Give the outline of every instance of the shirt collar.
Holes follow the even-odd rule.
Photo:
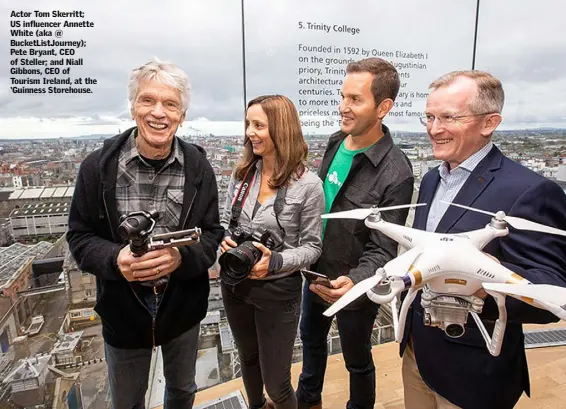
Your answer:
[[[136,158],[142,158],[138,150],[136,145],[135,140],[137,133],[137,128],[134,128],[130,134],[124,146],[124,163],[127,165]],[[184,158],[179,148],[179,144],[176,135],[173,140],[173,146],[172,144],[173,153],[170,157],[167,163],[168,164],[172,163],[176,159],[182,167],[184,164]]]
[[[490,140],[490,142],[469,157],[456,168],[451,170],[452,172],[461,169],[470,173],[474,170],[477,166],[487,155],[491,151],[493,144]],[[443,162],[438,168],[439,172],[441,178],[444,179],[450,175],[449,166],[447,162]]]
[[[383,136],[375,143],[369,146],[363,153],[371,162],[376,168],[381,161],[388,153],[394,145],[392,136],[388,127],[382,124],[382,128]],[[333,152],[336,153],[340,147],[341,144],[348,134],[341,131],[338,131],[330,137],[328,145],[328,150],[332,151],[333,147],[334,148]]]

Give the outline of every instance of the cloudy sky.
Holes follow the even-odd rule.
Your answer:
[[[88,3],[76,0],[28,0],[24,2],[0,0],[0,54],[6,56],[0,63],[0,138],[45,137],[71,136],[104,133],[112,134],[131,125],[126,93],[129,72],[153,56],[175,62],[187,71],[193,84],[192,101],[183,132],[193,128],[218,135],[241,134],[244,103],[241,18],[241,0],[135,1],[100,0]],[[244,0],[247,99],[266,93],[283,93],[299,105],[298,68],[299,44],[362,48],[389,51],[401,50],[428,54],[426,70],[400,69],[410,76],[401,92],[426,92],[428,83],[444,72],[471,67],[476,0],[460,0],[456,8],[454,0],[396,0],[358,0],[355,6],[336,0]],[[503,128],[550,126],[566,127],[566,32],[561,16],[566,15],[566,4],[561,0],[514,0],[512,10],[508,0],[491,0],[481,4],[476,68],[489,70],[502,79],[507,95]],[[86,40],[87,47],[77,50],[77,57],[84,59],[84,66],[71,68],[71,77],[94,77],[100,83],[93,87],[94,94],[56,95],[11,93],[11,77],[23,77],[10,74],[10,60],[24,57],[10,55],[10,35],[11,11],[84,10],[86,20],[94,22],[95,28],[65,28],[61,40]],[[359,35],[299,29],[299,22],[353,27],[361,29]],[[387,120],[397,130],[421,130],[416,118],[396,117]],[[398,99],[412,104],[411,111],[421,111],[425,100],[409,98]],[[335,129],[305,127],[306,132],[325,133]],[[323,69],[325,64],[302,64]],[[319,120],[324,118],[304,116],[305,120]],[[329,64],[333,68],[344,68],[344,64]],[[394,62],[410,61],[394,58]],[[339,79],[339,75],[325,77]]]

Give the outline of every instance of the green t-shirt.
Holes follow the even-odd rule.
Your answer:
[[[331,163],[324,181],[324,191],[326,206],[325,213],[329,213],[335,198],[348,175],[355,155],[365,151],[371,147],[371,145],[365,148],[357,150],[348,150],[345,146],[345,140],[343,140]],[[323,226],[323,236],[327,220],[325,218]]]

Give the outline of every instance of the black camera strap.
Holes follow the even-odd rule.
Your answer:
[[[242,208],[246,199],[254,179],[255,175],[255,170],[251,173],[251,169],[256,167],[253,165],[251,165],[246,172],[243,179],[231,209],[231,217],[229,225],[229,229],[231,230],[235,229],[238,225],[238,221],[241,214]]]
[[[278,189],[274,204],[274,210],[275,218],[279,228],[280,229],[282,233],[282,237],[285,237],[286,233],[279,220],[278,214],[279,215],[283,209],[284,201],[286,194],[287,190],[287,186],[282,186],[278,188]]]
[[[251,165],[246,172],[243,179],[231,209],[231,216],[229,225],[229,229],[232,230],[238,226],[238,221],[242,211],[243,206],[253,183],[255,176],[255,166]],[[279,220],[278,216],[282,211],[287,190],[287,186],[282,186],[278,188],[274,204],[274,208],[275,218],[283,237],[285,237],[286,233]],[[253,172],[250,171],[254,168]]]

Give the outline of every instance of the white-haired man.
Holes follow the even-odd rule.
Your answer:
[[[219,222],[217,190],[214,174],[202,148],[184,142],[174,135],[184,119],[189,100],[190,87],[187,75],[174,64],[152,60],[132,72],[128,89],[132,116],[137,126],[106,140],[103,147],[89,155],[81,165],[71,207],[67,237],[70,250],[82,270],[97,276],[97,303],[95,309],[102,319],[110,389],[113,408],[144,408],[152,349],[159,344],[162,348],[165,380],[165,408],[191,408],[196,390],[195,368],[200,320],[206,315],[209,287],[207,270],[216,260],[216,250],[224,232]],[[121,239],[118,229],[120,217],[139,210],[158,212],[154,233],[162,233],[195,227],[202,228],[200,243],[189,247],[152,250],[138,257],[133,255],[128,241]]]

